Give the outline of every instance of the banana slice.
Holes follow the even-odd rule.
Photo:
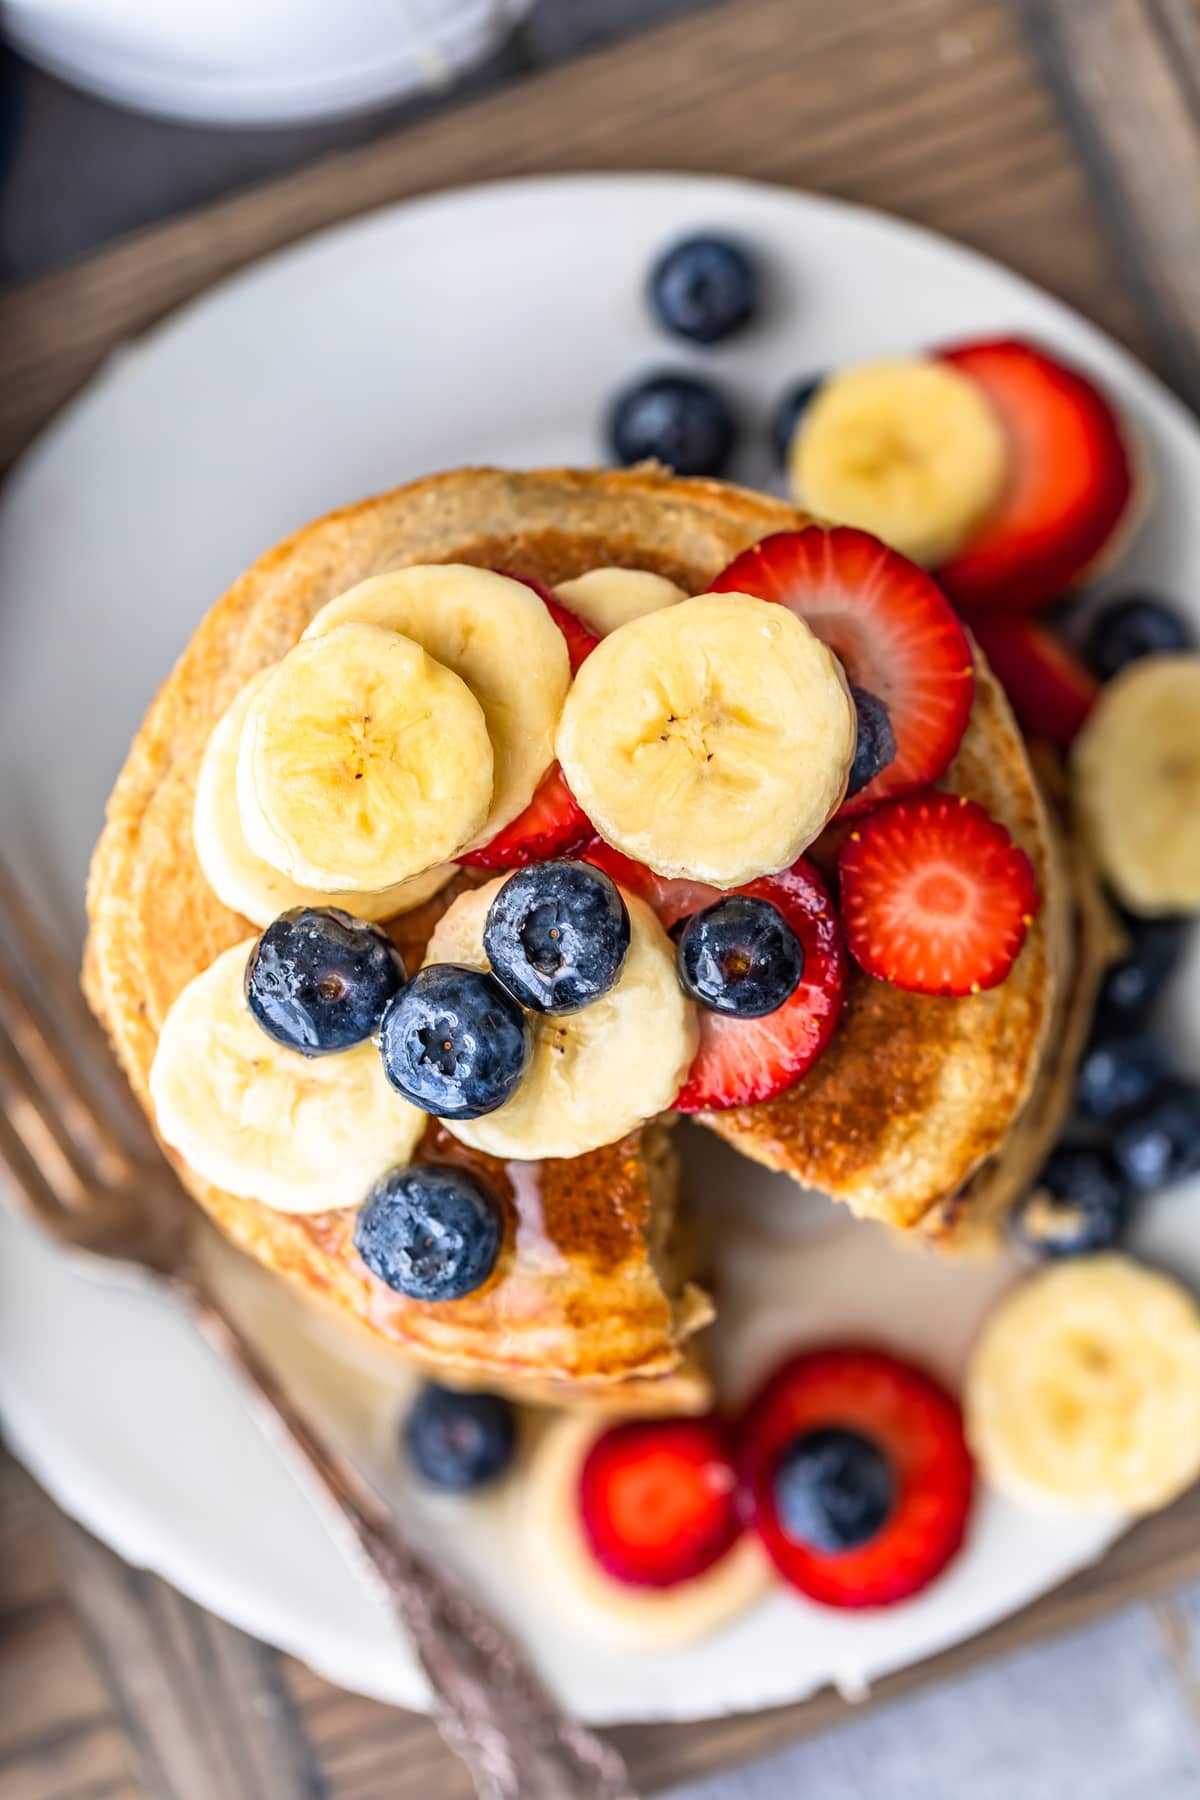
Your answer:
[[[534,1044],[528,1069],[515,1095],[496,1110],[472,1121],[446,1121],[446,1128],[467,1145],[502,1159],[537,1160],[577,1156],[620,1139],[645,1120],[671,1107],[695,1055],[699,1037],[694,1007],[680,987],[675,971],[674,948],[649,906],[625,892],[631,927],[631,942],[619,980],[610,992],[580,1012],[559,1017],[529,1014]],[[437,924],[426,951],[426,963],[451,961],[486,969],[483,935],[488,909],[504,877],[458,896]]]
[[[240,738],[237,780],[239,817],[249,850],[299,883],[323,890],[383,890],[447,860],[473,837],[488,814],[493,792],[493,758],[483,711],[465,683],[410,639],[372,625],[348,623],[316,640],[299,643],[277,666],[249,705]]]
[[[250,706],[273,671],[264,670],[247,684],[212,730],[198,773],[193,816],[193,836],[198,859],[205,878],[221,903],[257,925],[266,926],[283,912],[301,906],[335,906],[370,922],[385,921],[417,908],[433,897],[455,873],[454,863],[444,863],[389,888],[374,892],[324,891],[301,886],[251,852],[242,829],[237,798],[237,769],[241,731]]]
[[[396,630],[421,645],[436,661],[463,679],[483,709],[495,759],[494,789],[486,823],[463,848],[477,848],[522,813],[554,758],[553,735],[571,678],[566,643],[540,598],[523,583],[485,569],[449,564],[415,566],[369,579],[328,603],[314,618],[303,636],[317,638],[349,620]]]
[[[1177,1283],[1120,1255],[1107,1254],[1059,1264],[1021,1285],[994,1312],[974,1353],[967,1380],[965,1404],[968,1437],[987,1477],[1011,1497],[1040,1511],[1099,1514],[1143,1514],[1166,1505],[1200,1477],[1200,1311]]]
[[[1183,654],[1148,658],[1133,663],[1104,688],[1073,749],[1073,768],[1079,807],[1103,873],[1126,906],[1138,914],[1172,913],[1200,908],[1200,656]]]
[[[249,938],[224,953],[180,992],[163,1023],[148,1083],[160,1135],[201,1179],[223,1190],[285,1212],[310,1213],[359,1206],[375,1181],[392,1167],[409,1161],[427,1122],[426,1115],[403,1100],[388,1083],[377,1048],[371,1040],[337,1055],[308,1058],[274,1043],[256,1023],[244,1000],[244,971],[254,940]]]
[[[686,591],[666,578],[652,572],[607,566],[594,569],[576,578],[560,583],[554,590],[557,598],[602,637],[631,620],[687,599]]]
[[[825,380],[801,420],[789,457],[790,480],[799,501],[822,518],[863,528],[919,563],[935,566],[958,550],[1000,497],[1008,467],[1008,450],[1000,422],[977,384],[941,361],[915,359],[875,362],[852,368]]]
[[[546,1427],[514,1492],[523,1562],[531,1577],[530,1592],[541,1595],[568,1627],[620,1651],[659,1651],[701,1640],[761,1601],[772,1588],[772,1575],[757,1538],[745,1534],[714,1567],[696,1579],[663,1589],[640,1589],[614,1579],[595,1561],[580,1522],[578,1495],[583,1463],[599,1429],[594,1420],[562,1414]]]
[[[580,669],[568,696],[557,735],[557,754],[571,790],[606,841],[664,876],[692,878],[726,889],[790,865],[821,831],[844,797],[856,740],[855,712],[840,663],[802,620],[782,606],[735,592],[699,596],[633,620],[602,640]]]

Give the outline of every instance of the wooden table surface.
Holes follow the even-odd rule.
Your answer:
[[[658,167],[736,173],[865,201],[936,228],[999,257],[1088,313],[1138,352],[1194,405],[1200,398],[1200,0],[731,0],[617,47],[505,86],[499,93],[127,240],[80,265],[0,293],[0,467],[118,344],[227,271],[312,229],[402,196],[489,177],[556,170]],[[55,1513],[12,1463],[0,1463],[0,1800],[129,1800],[142,1794],[180,1800],[431,1800],[456,1800],[470,1791],[426,1721],[336,1691],[300,1666],[204,1614],[153,1577],[132,1570]],[[967,1647],[882,1685],[887,1697],[1200,1574],[1200,1502],[1195,1497],[1130,1535],[1103,1566]],[[825,1694],[797,1708],[691,1728],[639,1727],[617,1733],[647,1791],[709,1772],[842,1718],[844,1704]]]

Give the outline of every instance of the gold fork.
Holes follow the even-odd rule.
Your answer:
[[[483,1612],[455,1581],[413,1549],[370,1486],[306,1424],[201,1271],[194,1255],[196,1213],[119,1076],[103,1033],[85,1005],[69,966],[53,948],[9,873],[0,865],[0,1161],[11,1179],[2,1186],[14,1203],[65,1248],[166,1288],[189,1309],[198,1327],[241,1377],[250,1400],[267,1408],[284,1439],[337,1508],[370,1576],[403,1625],[435,1695],[435,1719],[445,1740],[471,1770],[480,1800],[637,1800],[619,1754],[559,1707],[511,1636]]]

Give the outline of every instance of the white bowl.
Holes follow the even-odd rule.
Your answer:
[[[438,88],[497,47],[532,0],[335,0],[128,0],[9,0],[2,17],[9,37],[28,57],[65,80],[134,110],[206,124],[282,125],[335,117],[376,107],[415,92]]]

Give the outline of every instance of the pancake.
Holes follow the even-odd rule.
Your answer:
[[[1059,963],[1052,946],[1064,935],[1066,894],[1047,811],[1006,698],[977,651],[976,694],[967,733],[942,785],[979,801],[1030,855],[1044,905],[1006,982],[993,990],[962,998],[936,998],[905,992],[852,969],[845,1015],[829,1047],[801,1081],[774,1101],[706,1116],[702,1122],[753,1159],[849,1205],[857,1213],[911,1231],[998,1150],[1034,1089],[1053,1012]],[[831,866],[839,833],[830,832],[814,851],[817,860]]]
[[[809,522],[786,504],[717,482],[676,480],[652,467],[620,472],[462,470],[427,479],[333,514],[306,527],[262,557],[207,615],[152,705],[115,787],[91,872],[85,988],[143,1105],[160,1023],[182,987],[250,929],[209,890],[192,848],[191,817],[199,761],[213,725],[251,677],[283,656],[325,601],[368,576],[411,563],[458,560],[555,583],[602,565],[650,569],[698,593],[735,554],[768,532]],[[499,1268],[485,1287],[461,1301],[432,1305],[404,1300],[369,1275],[352,1247],[353,1212],[290,1216],[212,1189],[180,1165],[183,1182],[224,1231],[252,1254],[445,1377],[498,1383],[542,1398],[598,1395],[618,1384],[641,1405],[702,1405],[705,1385],[688,1341],[711,1311],[691,1281],[674,1214],[674,1168],[664,1132],[655,1127],[571,1162],[497,1165],[431,1126],[423,1150],[478,1166],[501,1195],[508,1223]],[[843,1027],[826,1056],[796,1089],[770,1104],[705,1121],[749,1154],[898,1227],[912,1227],[996,1149],[1034,1082],[1053,985],[1043,917],[1004,987],[968,1000],[927,1000],[857,978]],[[1054,886],[1045,818],[1017,730],[997,688],[982,668],[975,714],[950,781],[980,799],[1030,851],[1045,892]],[[395,926],[397,939],[416,949],[453,889]]]
[[[1079,1063],[1090,1032],[1104,971],[1124,952],[1123,936],[1105,894],[1089,848],[1072,815],[1068,783],[1059,756],[1047,746],[1035,746],[1035,768],[1049,807],[1063,876],[1049,924],[1051,954],[1057,973],[1045,1051],[1034,1089],[996,1153],[976,1171],[961,1191],[928,1211],[918,1228],[937,1248],[974,1257],[991,1256],[1001,1247],[1006,1220],[1015,1203],[1027,1192],[1061,1133],[1071,1111]]]

